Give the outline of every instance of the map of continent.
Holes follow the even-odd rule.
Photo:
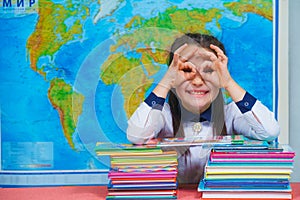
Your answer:
[[[232,75],[245,89],[258,98],[273,111],[274,107],[274,41],[274,2],[270,0],[214,0],[208,1],[180,0],[144,1],[136,0],[62,1],[50,0],[20,1],[1,1],[0,21],[1,25],[1,88],[1,170],[79,170],[108,168],[95,154],[94,149],[96,142],[128,143],[126,136],[127,120],[160,80],[167,69],[167,59],[170,47],[175,38],[185,33],[194,32],[213,35],[224,43],[229,60],[229,69]],[[229,96],[225,94],[226,102],[230,101]]]

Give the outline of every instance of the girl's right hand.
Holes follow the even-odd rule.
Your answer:
[[[196,70],[192,63],[188,62],[188,61],[196,52],[197,51],[197,47],[192,48],[192,50],[187,52],[186,52],[184,56],[181,55],[184,50],[186,50],[186,49],[188,45],[184,44],[175,51],[174,54],[173,59],[166,73],[161,81],[161,84],[170,89],[172,88],[176,88],[180,83],[188,79],[191,79],[192,76],[196,74]]]

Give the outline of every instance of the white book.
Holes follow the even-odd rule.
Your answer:
[[[274,200],[279,199],[292,199],[292,195],[291,192],[281,191],[283,192],[278,191],[274,192],[270,191],[204,191],[206,192],[202,192],[202,198],[215,198],[230,199],[234,198],[239,199],[270,199]]]

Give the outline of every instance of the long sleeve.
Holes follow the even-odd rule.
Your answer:
[[[229,134],[230,133],[234,132],[238,134],[242,134],[247,137],[255,139],[271,141],[277,138],[280,132],[279,125],[274,116],[274,113],[270,111],[267,107],[257,100],[251,108],[251,110],[242,112],[235,103],[230,103],[226,108],[225,114],[227,130]]]
[[[150,107],[147,103],[143,102],[140,105],[128,121],[127,136],[128,140],[133,143],[137,144],[141,144],[145,143],[150,139],[158,137],[158,134],[162,133],[161,137],[166,136],[170,137],[172,133],[171,122],[171,116],[168,104],[165,104],[161,110]]]

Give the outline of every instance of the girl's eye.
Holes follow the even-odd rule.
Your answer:
[[[214,70],[210,67],[205,67],[203,70],[204,73],[212,73]]]
[[[182,72],[188,73],[192,72],[192,69],[190,68],[185,68],[181,70],[184,71]]]

